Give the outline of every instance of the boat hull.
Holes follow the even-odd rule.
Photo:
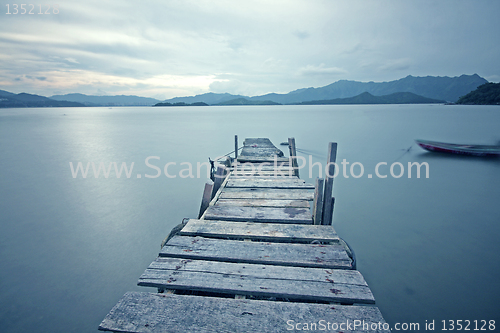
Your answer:
[[[438,142],[422,140],[416,140],[416,143],[422,148],[429,151],[436,152],[456,154],[462,155],[479,156],[500,156],[500,146],[478,145],[470,145],[454,144]]]

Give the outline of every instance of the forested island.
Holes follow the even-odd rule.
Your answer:
[[[500,105],[500,83],[485,83],[477,88],[477,89],[460,98],[456,104],[479,105]]]
[[[208,106],[208,104],[203,102],[197,102],[191,103],[179,102],[173,103],[165,102],[161,102],[154,105],[152,106]]]

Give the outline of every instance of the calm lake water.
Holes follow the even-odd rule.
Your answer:
[[[325,162],[328,141],[338,142],[337,162],[362,163],[366,173],[360,178],[337,176],[334,186],[335,205],[334,228],[356,251],[358,267],[374,293],[378,305],[388,323],[420,323],[422,332],[426,322],[436,321],[436,332],[442,328],[442,320],[494,320],[500,326],[500,241],[500,159],[471,158],[427,153],[413,143],[417,138],[448,142],[493,144],[500,139],[500,106],[393,105],[350,106],[272,106],[137,108],[78,108],[0,109],[0,326],[2,332],[96,332],[99,323],[126,291],[154,291],[136,286],[139,276],[156,257],[163,239],[185,217],[196,218],[206,177],[195,178],[167,178],[162,168],[168,162],[178,163],[169,169],[173,175],[179,172],[181,162],[198,163],[234,150],[234,137],[269,137],[276,145],[294,136],[299,150],[314,162]],[[89,176],[73,178],[69,162],[134,163],[133,177],[117,179],[113,171],[109,178]],[[396,161],[407,167],[408,162],[428,162],[429,178],[404,175],[400,178],[390,177],[389,166]],[[161,177],[147,179],[144,174],[155,175],[157,171],[145,165],[148,156],[158,156],[149,162],[162,169]],[[379,171],[388,178],[367,177],[379,162],[388,162]],[[315,167],[308,182],[313,183],[319,169]],[[310,177],[307,167],[301,171],[301,179]]]

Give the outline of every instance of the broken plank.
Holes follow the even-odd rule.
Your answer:
[[[277,200],[255,199],[220,199],[214,204],[220,206],[246,206],[259,207],[257,206],[264,207],[291,207],[304,208],[308,208],[311,206],[307,200]]]
[[[219,238],[243,238],[282,242],[305,242],[309,243],[313,241],[328,242],[338,242],[339,238],[332,226],[292,224],[260,223],[246,222],[248,223],[223,221],[211,221],[190,219],[180,232],[181,235],[210,237]]]
[[[278,200],[282,199],[301,200],[305,200],[312,201],[315,194],[306,189],[270,189],[262,188],[258,189],[254,188],[230,188],[224,187],[224,188],[219,197],[219,198],[224,199],[267,199]]]
[[[184,295],[137,292],[127,292],[104,319],[99,326],[99,330],[121,332],[170,332],[174,333],[193,332],[231,332],[235,333],[252,332],[267,332],[271,333],[284,332],[294,328],[296,323],[334,323],[345,326],[357,320],[368,323],[376,323],[383,327],[388,327],[378,308],[373,306],[350,306],[323,304],[314,304],[291,302],[273,302],[261,300],[221,298]],[[366,332],[359,326],[349,332]],[[391,332],[387,330],[373,330],[373,332]]]
[[[328,302],[373,304],[375,301],[373,295],[358,271],[316,269],[312,272],[307,272],[307,268],[244,264],[219,262],[197,261],[175,259],[171,261],[162,261],[163,258],[158,258],[139,278],[138,286],[143,286],[179,290],[187,290],[216,293],[221,294],[284,298],[291,300],[321,301]],[[305,279],[296,278],[301,274]],[[333,274],[325,274],[327,270]],[[312,275],[316,275],[316,280]]]
[[[284,207],[256,207],[234,206],[221,206],[215,205],[209,207],[205,212],[204,219],[209,220],[239,221],[248,222],[264,222],[287,223],[293,223],[312,224],[313,222],[311,213],[309,208]]]
[[[288,266],[328,268],[351,269],[351,261],[342,245],[338,244],[325,245],[317,244],[270,243],[258,242],[250,242],[231,240],[225,240],[199,237],[177,236],[173,236],[169,241],[161,250],[159,256],[191,259],[221,261],[247,263],[277,265]]]

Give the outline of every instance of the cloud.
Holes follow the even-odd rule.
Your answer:
[[[319,64],[321,65],[308,65],[299,69],[298,71],[298,75],[303,76],[321,76],[328,75],[326,76],[339,75],[343,75],[349,73],[345,69],[337,67],[326,67],[324,63]]]
[[[397,79],[410,70],[412,75],[456,75],[475,72],[488,78],[498,78],[500,74],[500,46],[497,42],[500,23],[496,16],[500,9],[500,2],[467,2],[416,0],[389,2],[362,1],[278,0],[271,2],[264,0],[235,1],[224,0],[170,1],[150,0],[146,6],[130,1],[65,0],[58,15],[47,16],[41,15],[4,15],[0,21],[0,76],[4,89],[49,94],[54,91],[77,92],[100,89],[110,93],[117,91],[159,95],[180,94],[192,95],[212,90],[253,95],[269,92],[286,92],[300,88],[328,84],[334,79],[377,81]],[[432,4],[431,10],[421,3]]]

